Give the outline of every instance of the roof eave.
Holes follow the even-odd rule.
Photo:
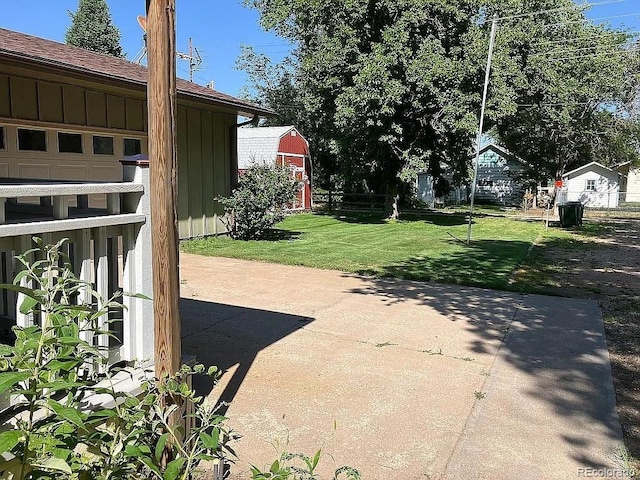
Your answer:
[[[590,166],[597,166],[603,169],[619,175],[619,173],[595,161],[593,161],[589,163],[570,171],[563,174],[563,177],[571,175],[586,168]]]
[[[90,69],[71,65],[65,63],[24,54],[20,54],[0,48],[0,57],[6,57],[12,60],[23,63],[27,63],[34,66],[45,66],[76,74],[93,79],[106,80],[142,89],[146,89],[147,82],[109,74],[102,73],[98,73]],[[179,97],[221,106],[236,110],[238,115],[249,117],[257,116],[275,116],[276,112],[267,108],[245,104],[219,98],[215,98],[184,91],[178,89],[177,93]]]

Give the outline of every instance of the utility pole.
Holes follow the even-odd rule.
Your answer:
[[[150,173],[152,239],[153,299],[155,322],[155,375],[160,379],[178,372],[181,360],[180,320],[179,315],[178,239],[176,219],[177,193],[176,119],[175,0],[146,0],[148,53],[148,83],[147,90],[148,108]]]
[[[495,41],[498,17],[495,13],[492,22],[487,63],[481,108],[479,127],[476,143],[476,151],[472,186],[470,202],[469,221],[467,235],[467,245],[469,245],[471,241],[471,233],[474,208],[475,193],[477,180],[480,151],[483,132],[485,110],[489,83],[493,52]]]

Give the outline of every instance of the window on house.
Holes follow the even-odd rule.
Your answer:
[[[4,150],[6,148],[5,145],[5,130],[3,126],[0,126],[0,150]]]
[[[97,155],[114,155],[114,141],[113,137],[99,136],[93,136],[93,153]]]
[[[83,153],[82,134],[58,132],[58,141],[59,153]]]
[[[596,189],[596,181],[594,180],[587,180],[586,183],[586,190],[589,191],[595,191]]]
[[[22,129],[18,128],[18,146],[19,150],[28,151],[40,151],[47,152],[46,132],[41,130]]]
[[[131,156],[141,154],[141,139],[132,139],[124,138],[124,156]]]

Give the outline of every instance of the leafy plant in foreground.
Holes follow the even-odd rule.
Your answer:
[[[268,470],[264,471],[252,465],[251,468],[252,476],[252,480],[319,480],[320,478],[315,471],[322,455],[321,450],[318,450],[314,456],[310,457],[303,454],[282,453],[279,459],[274,461],[271,465]],[[360,480],[361,476],[358,470],[349,466],[344,466],[337,469],[334,473],[333,480]]]
[[[155,479],[170,480],[190,478],[202,461],[218,459],[233,453],[227,443],[235,437],[224,426],[225,419],[192,390],[188,381],[189,375],[205,373],[204,365],[184,366],[174,377],[144,381],[141,396],[116,390],[116,375],[126,375],[127,370],[108,369],[105,352],[92,344],[93,336],[109,334],[101,324],[111,308],[120,307],[120,293],[108,300],[102,299],[89,284],[75,277],[61,250],[65,240],[44,247],[40,239],[34,239],[39,246],[17,257],[23,268],[12,284],[1,286],[21,293],[23,300],[19,308],[21,313],[33,315],[36,324],[28,327],[14,327],[15,345],[0,345],[0,395],[7,394],[18,399],[19,412],[13,418],[13,428],[0,432],[0,451],[15,457],[7,462],[0,460],[0,477],[12,480],[50,479],[97,480]],[[193,424],[188,431],[169,421],[173,415]],[[212,366],[205,374],[216,377],[217,370]],[[190,403],[191,409],[180,409]]]

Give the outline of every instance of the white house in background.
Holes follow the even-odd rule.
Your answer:
[[[562,178],[563,184],[558,203],[563,203],[569,201],[580,201],[585,207],[600,208],[617,208],[620,189],[620,174],[596,162],[592,162],[564,174]]]
[[[631,162],[626,162],[617,166],[616,170],[621,174],[620,182],[620,200],[626,202],[640,202],[640,168],[632,166]]]

